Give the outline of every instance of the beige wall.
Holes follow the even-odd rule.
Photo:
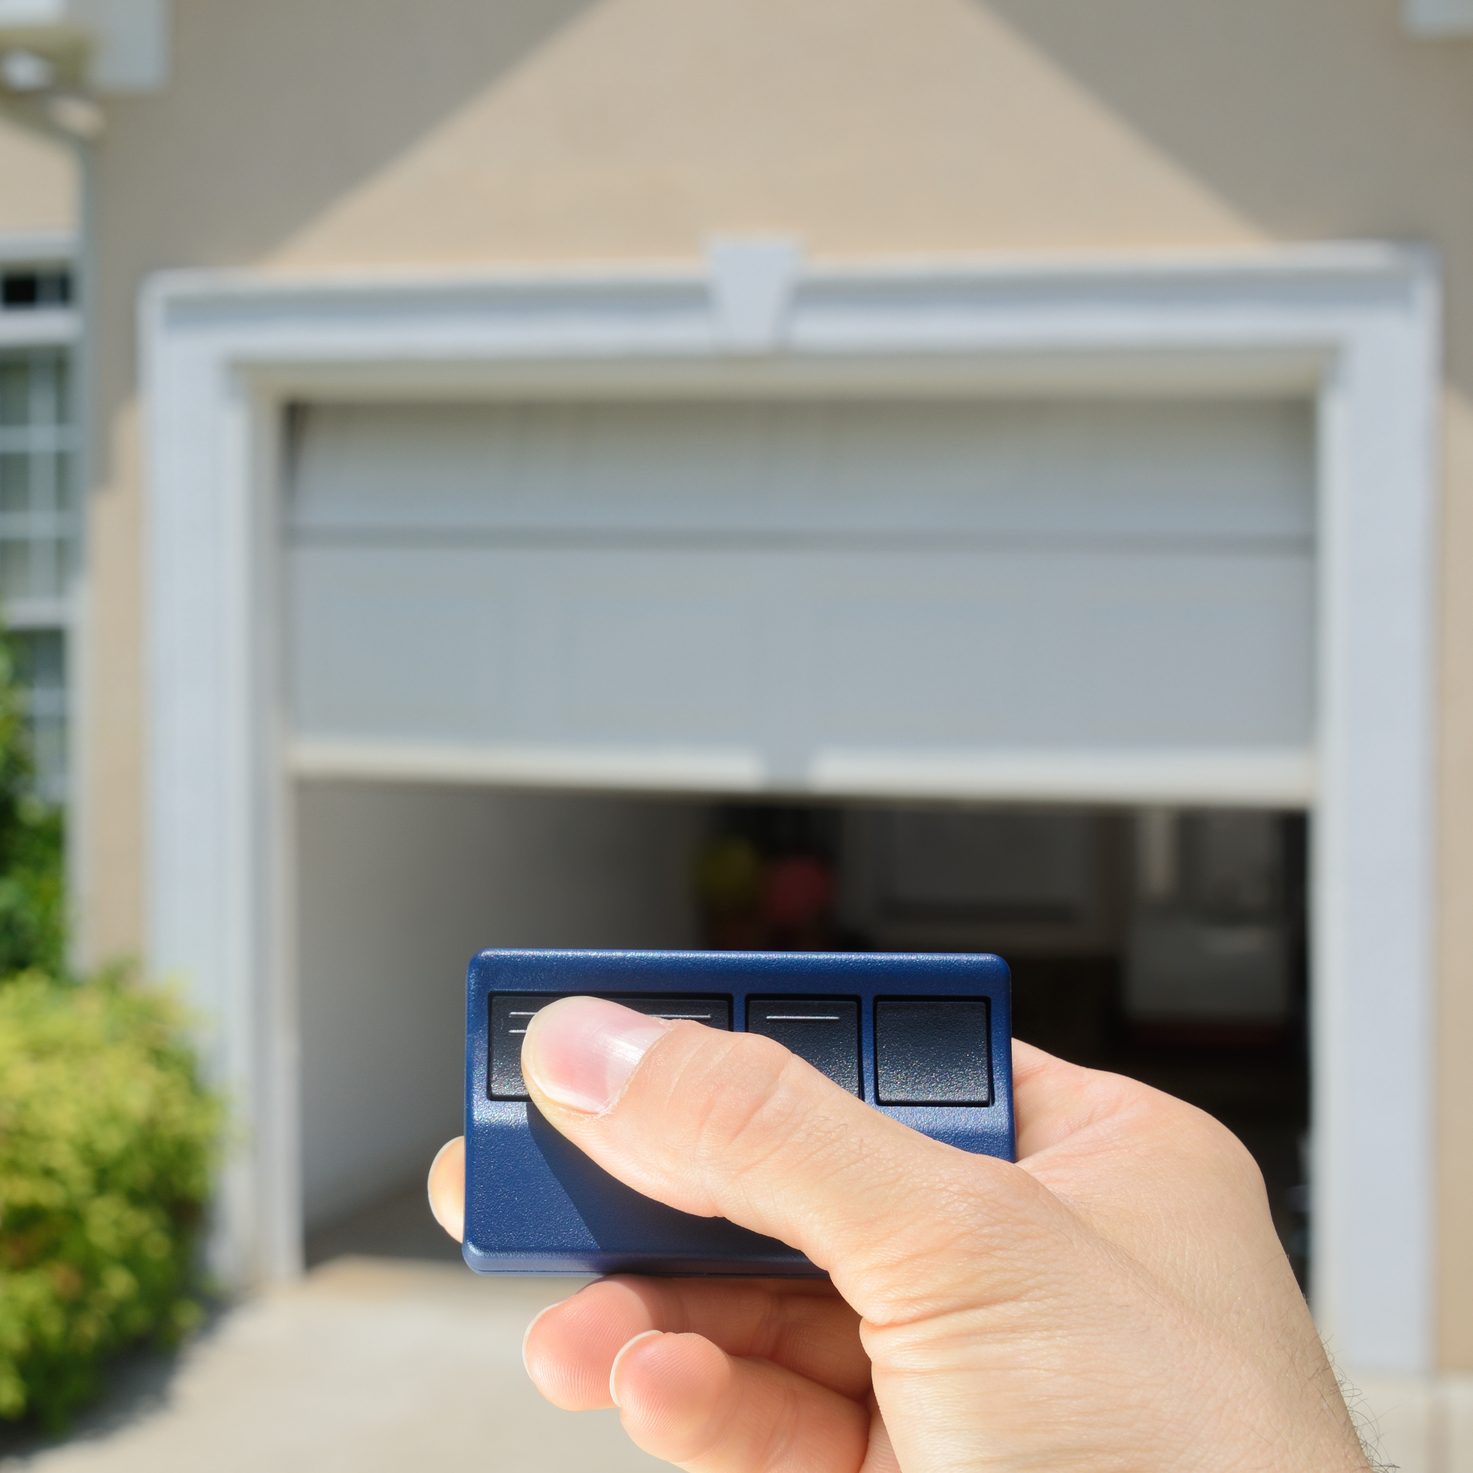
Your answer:
[[[98,155],[100,420],[93,528],[92,724],[85,779],[93,950],[137,947],[140,925],[140,522],[133,312],[142,275],[163,266],[251,265],[275,270],[693,256],[709,231],[794,231],[822,258],[911,252],[1096,253],[1199,249],[1354,236],[1415,237],[1440,248],[1448,279],[1441,841],[1442,1047],[1440,1134],[1444,1366],[1473,1370],[1473,1260],[1456,1246],[1473,1242],[1473,1082],[1463,1057],[1473,1025],[1473,775],[1461,759],[1473,736],[1473,682],[1467,648],[1473,605],[1473,45],[1412,41],[1400,27],[1398,0],[1117,0],[1106,7],[1069,0],[448,0],[186,0],[178,5],[172,83],[163,96],[113,104]]]
[[[70,147],[25,125],[24,121],[0,110],[0,238],[17,234],[72,232],[76,220],[76,199],[74,157]]]

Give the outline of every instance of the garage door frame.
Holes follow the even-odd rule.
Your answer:
[[[171,272],[150,281],[141,304],[148,453],[148,964],[155,974],[182,978],[215,1025],[212,1060],[251,1133],[221,1185],[215,1267],[235,1283],[288,1275],[300,1266],[290,754],[283,709],[279,516],[283,408],[315,396],[378,398],[508,393],[837,393],[847,389],[1028,394],[1314,394],[1318,403],[1318,732],[1312,770],[1263,775],[1208,761],[1179,773],[1116,773],[1116,799],[1240,803],[1305,799],[1313,815],[1315,1307],[1343,1362],[1359,1372],[1426,1373],[1432,1361],[1435,1272],[1433,818],[1439,280],[1435,260],[1415,247],[1353,244],[1226,258],[1041,264],[922,260],[839,267],[806,266],[790,241],[719,242],[703,263],[665,268],[314,280]],[[1043,757],[1027,771],[958,768],[941,785],[959,796],[1080,795],[1088,773],[1051,770]],[[926,778],[852,772],[835,790],[918,792]],[[311,770],[351,769],[352,753],[301,754]]]

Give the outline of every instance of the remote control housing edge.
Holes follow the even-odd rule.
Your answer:
[[[1005,962],[992,954],[789,953],[487,950],[472,959],[468,973],[465,1117],[466,1165],[465,1261],[479,1273],[558,1274],[813,1275],[819,1270],[792,1248],[721,1219],[694,1217],[643,1197],[607,1174],[563,1139],[525,1098],[504,1097],[520,1089],[518,1023],[551,995],[589,994],[637,999],[646,1011],[657,1011],[656,998],[680,999],[687,1015],[728,1016],[732,1031],[746,1031],[750,1000],[761,1027],[793,1014],[772,1007],[789,998],[799,1013],[827,1001],[843,1006],[807,1021],[837,1023],[836,1014],[857,1019],[857,1088],[867,1102],[908,1126],[968,1151],[1014,1159],[1015,1145],[1011,1079],[1010,976]],[[988,1102],[892,1103],[879,1099],[875,1022],[880,1001],[890,1019],[927,1011],[912,1005],[984,1001],[986,1059],[971,1065],[974,1074],[986,1070]],[[498,1059],[492,1079],[493,997],[497,1002]],[[906,1092],[887,1063],[889,1096]],[[916,1094],[947,1089],[944,1080],[919,1087]]]

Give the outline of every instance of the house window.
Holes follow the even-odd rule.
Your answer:
[[[39,792],[50,800],[63,802],[67,791],[66,690],[67,638],[78,545],[79,519],[76,455],[77,429],[72,382],[71,276],[64,265],[45,263],[0,268],[0,618],[15,648],[27,718],[33,739]]]
[[[38,791],[43,798],[59,804],[65,801],[67,783],[66,700],[66,638],[60,629],[16,631],[9,637],[16,656],[16,675],[24,695],[26,719],[34,757]]]
[[[8,269],[0,273],[0,304],[7,310],[66,305],[71,301],[71,273],[63,268],[38,268],[24,267]]]

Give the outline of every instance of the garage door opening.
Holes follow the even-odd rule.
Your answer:
[[[1347,1365],[1420,1375],[1435,1343],[1434,778],[1438,278],[1426,252],[1371,243],[1192,259],[1029,264],[918,259],[805,266],[797,249],[725,240],[701,266],[344,282],[165,274],[148,287],[147,356],[150,517],[148,963],[221,1021],[211,1064],[239,1095],[252,1145],[224,1170],[209,1256],[223,1283],[248,1285],[298,1272],[302,1239],[302,1048],[325,1031],[367,1111],[364,1139],[398,1149],[414,1120],[374,1071],[397,1064],[370,1012],[309,999],[299,953],[314,949],[346,974],[363,936],[301,935],[314,887],[358,924],[333,876],[342,857],[315,843],[329,870],[303,879],[291,785],[409,780],[517,787],[1031,798],[1070,803],[1313,806],[1315,1310]],[[318,1222],[386,1173],[352,1144],[312,1186]],[[1367,1080],[1405,1080],[1365,1110]],[[430,958],[424,942],[398,971],[418,980]]]
[[[1307,1188],[1309,1080],[1304,816],[1282,811],[811,802],[733,802],[713,797],[570,794],[385,783],[305,781],[297,789],[303,1202],[308,1262],[353,1253],[455,1258],[424,1207],[423,1172],[436,1145],[459,1129],[463,972],[468,955],[482,946],[748,947],[753,949],[998,950],[1013,964],[1017,1034],[1075,1061],[1131,1074],[1198,1103],[1238,1132],[1263,1167],[1279,1231],[1303,1282],[1308,1268]]]

